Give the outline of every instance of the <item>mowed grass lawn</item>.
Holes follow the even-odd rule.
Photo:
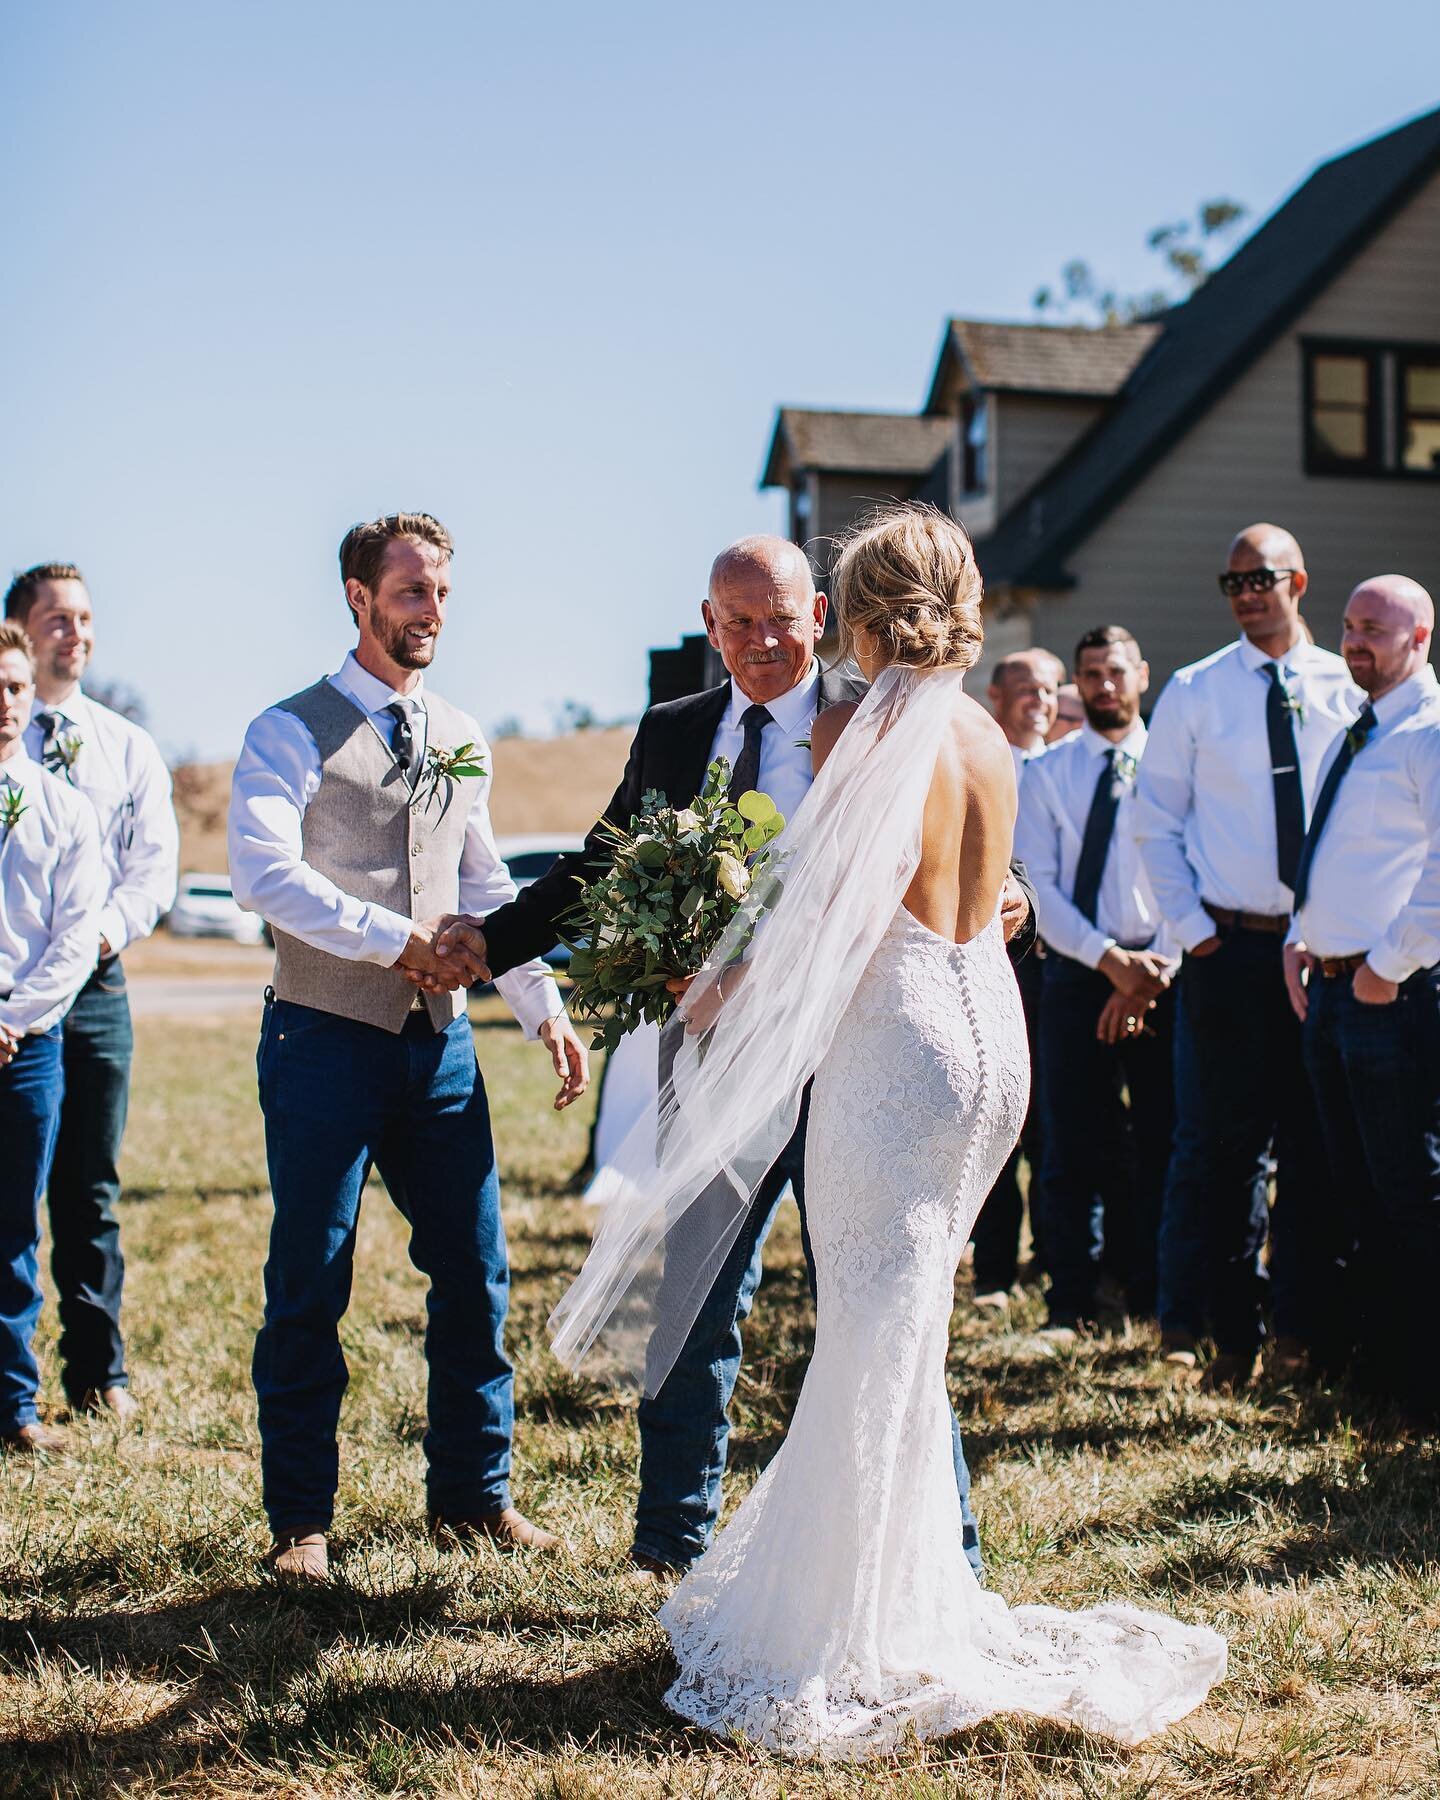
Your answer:
[[[629,1796],[1002,1795],[1434,1795],[1440,1792],[1440,1462],[1435,1443],[1363,1417],[1342,1393],[1265,1391],[1242,1402],[1178,1392],[1162,1375],[1153,1334],[1116,1334],[1048,1358],[1032,1335],[1036,1305],[1003,1328],[957,1309],[949,1376],[969,1446],[992,1583],[1008,1598],[1074,1604],[1117,1595],[1216,1625],[1232,1644],[1232,1675],[1204,1710],[1137,1753],[1023,1720],[1001,1721],[862,1773],[791,1765],[687,1731],[661,1707],[669,1663],[649,1600],[624,1579],[637,1444],[630,1404],[564,1372],[548,1356],[541,1326],[588,1241],[573,1178],[584,1154],[588,1108],[554,1118],[543,1056],[489,1007],[476,1032],[497,1115],[515,1279],[511,1343],[517,1366],[517,1499],[576,1545],[572,1561],[439,1553],[422,1532],[423,1286],[406,1260],[404,1227],[379,1187],[366,1200],[345,1346],[350,1365],[332,1586],[298,1593],[265,1577],[250,1358],[270,1211],[253,1077],[253,1022],[141,1024],[124,1210],[129,1336],[144,1429],[123,1438],[101,1423],[72,1427],[73,1454],[43,1467],[11,1459],[0,1470],[0,1794]],[[749,1339],[733,1452],[732,1502],[777,1448],[803,1372],[811,1322],[792,1212],[778,1230]],[[54,1317],[47,1311],[40,1339],[54,1417]]]

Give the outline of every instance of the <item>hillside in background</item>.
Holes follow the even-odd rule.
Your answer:
[[[492,793],[492,817],[497,834],[532,832],[584,832],[599,815],[621,777],[633,727],[586,730],[549,739],[506,738],[492,745],[495,778]],[[215,872],[226,869],[225,829],[232,763],[182,765],[174,771],[176,811],[181,822],[181,870]]]

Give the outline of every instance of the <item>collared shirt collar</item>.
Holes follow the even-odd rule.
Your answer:
[[[1434,667],[1427,662],[1411,676],[1377,700],[1371,702],[1378,725],[1383,726],[1406,715],[1425,698],[1440,689]]]
[[[809,672],[797,686],[766,704],[774,723],[788,731],[795,731],[809,721],[817,710],[821,669],[818,660],[813,660]],[[722,724],[734,728],[747,708],[753,704],[732,677],[730,698]]]
[[[1246,636],[1242,634],[1239,640],[1239,652],[1242,665],[1251,672],[1262,672],[1271,661],[1278,663],[1283,672],[1294,672],[1303,669],[1314,656],[1314,646],[1302,635],[1291,648],[1277,657],[1273,657],[1264,652]]]
[[[424,708],[423,689],[423,676],[409,695],[400,693],[363,668],[352,651],[333,679],[337,685],[371,716],[398,700],[410,707]]]
[[[1076,735],[1088,753],[1096,759],[1112,750],[1121,750],[1137,758],[1143,749],[1148,733],[1143,721],[1137,717],[1123,738],[1113,743],[1087,722]]]
[[[23,747],[23,738],[21,748],[0,764],[0,781],[9,781],[14,785],[21,785],[26,778],[39,772],[40,767]]]
[[[83,737],[85,728],[88,723],[88,701],[78,686],[64,702],[53,703],[43,699],[37,693],[32,710],[32,723],[41,711],[55,714],[63,726],[68,725],[79,731]]]

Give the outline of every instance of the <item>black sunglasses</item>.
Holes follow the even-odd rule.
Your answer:
[[[1226,597],[1233,598],[1246,591],[1256,594],[1270,593],[1282,577],[1293,575],[1297,570],[1262,567],[1254,570],[1239,572],[1228,571],[1220,574],[1217,579],[1221,590]]]

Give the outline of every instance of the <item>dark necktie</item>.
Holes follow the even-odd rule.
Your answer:
[[[762,732],[766,724],[772,722],[772,716],[764,705],[752,704],[743,713],[740,721],[744,734],[743,747],[735,765],[728,791],[729,800],[733,803],[743,794],[756,788],[759,777]]]
[[[413,791],[419,760],[418,753],[407,707],[397,700],[385,708],[395,721],[391,741],[391,746],[397,762],[404,775],[407,784]]]
[[[1117,749],[1113,747],[1101,758],[1101,766],[1087,815],[1076,872],[1073,899],[1076,908],[1092,923],[1096,923],[1099,891],[1114,829],[1122,785],[1113,777]]]
[[[1355,758],[1364,747],[1377,722],[1373,707],[1368,701],[1362,708],[1355,722],[1345,733],[1339,750],[1328,771],[1319,793],[1299,859],[1294,892],[1294,910],[1297,914],[1305,903],[1314,856],[1341,784]]]
[[[1274,794],[1277,844],[1277,867],[1280,880],[1293,890],[1305,834],[1304,802],[1292,709],[1277,662],[1271,661],[1263,665],[1270,682],[1266,704],[1266,717]]]
[[[73,773],[61,751],[59,742],[63,724],[61,716],[50,709],[40,708],[33,716],[42,733],[41,764],[46,770],[73,782]]]

